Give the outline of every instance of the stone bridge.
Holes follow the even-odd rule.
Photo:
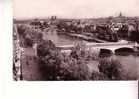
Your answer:
[[[86,50],[88,50],[100,52],[101,49],[107,50],[112,52],[114,55],[116,51],[121,49],[125,50],[136,51],[139,46],[137,43],[132,43],[134,42],[127,43],[117,42],[115,43],[88,43],[84,44],[86,45]],[[76,45],[66,45],[62,46],[56,46],[61,49],[61,52],[70,53],[71,51],[71,49]]]

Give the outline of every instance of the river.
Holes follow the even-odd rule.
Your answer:
[[[118,55],[119,56],[114,55],[113,57],[114,57],[118,60],[119,60],[122,65],[124,68],[128,73],[128,74],[132,76],[133,75],[137,77],[138,77],[139,80],[139,56],[130,55],[126,56],[122,56]]]
[[[138,78],[139,80],[139,56],[131,55],[126,56],[122,56],[118,55],[119,56],[114,55],[111,57],[113,57],[120,61],[124,67],[125,69],[128,73],[128,74],[132,76],[132,75],[136,75]],[[55,32],[48,32],[44,34],[44,39],[48,39],[53,41],[55,44],[59,46],[60,45],[65,45],[74,44],[81,41],[80,39],[71,38],[71,37],[64,35],[59,35]],[[86,42],[88,41],[83,41]]]
[[[77,39],[70,37],[66,35],[58,35],[55,30],[54,32],[50,32],[44,33],[44,37],[43,35],[44,38],[42,39],[48,40],[52,40],[56,46],[67,45],[74,44],[78,42],[81,42],[81,39]],[[88,41],[83,41],[86,42]]]

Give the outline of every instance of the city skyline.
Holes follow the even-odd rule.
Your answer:
[[[53,16],[57,16],[63,18],[94,18],[103,17],[114,16],[118,16],[120,12],[125,16],[139,16],[139,1],[137,0],[102,0],[81,0],[83,1],[78,0],[74,0],[74,2],[71,0],[33,0],[14,0],[13,7],[13,12],[14,18],[18,19],[27,18],[43,18]]]

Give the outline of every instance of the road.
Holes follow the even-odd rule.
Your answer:
[[[42,80],[43,78],[41,77],[43,77],[40,72],[39,69],[38,61],[35,55],[35,53],[33,49],[31,48],[24,48],[24,55],[22,55],[21,63],[22,65],[22,71],[23,75],[22,73],[23,79],[24,80],[28,80],[29,82],[29,80],[33,81]]]

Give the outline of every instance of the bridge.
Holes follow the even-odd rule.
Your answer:
[[[86,50],[97,51],[98,52],[102,49],[110,51],[111,51],[114,55],[116,51],[120,49],[122,49],[136,51],[139,46],[137,43],[129,42],[131,43],[123,42],[125,43],[121,42],[112,43],[114,42],[110,43],[111,42],[107,43],[86,43],[85,45],[86,49],[85,47]],[[73,47],[74,49],[75,45],[66,45],[62,46],[56,46],[61,49],[61,52],[70,53]]]

